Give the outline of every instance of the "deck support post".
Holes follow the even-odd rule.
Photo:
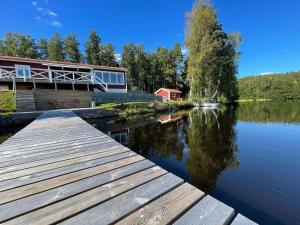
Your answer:
[[[72,83],[72,87],[73,91],[75,90],[75,86],[73,81]]]
[[[36,88],[36,84],[35,79],[33,79],[33,84],[35,90]]]
[[[87,90],[90,91],[88,82],[87,85]]]
[[[57,84],[55,80],[55,90],[57,90]]]

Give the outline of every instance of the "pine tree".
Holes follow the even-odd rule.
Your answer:
[[[64,44],[64,49],[65,53],[66,61],[71,62],[79,63],[81,58],[81,55],[79,49],[79,43],[77,39],[76,35],[72,34],[68,34],[65,39]]]
[[[129,44],[124,46],[123,49],[122,55],[121,66],[127,69],[128,70],[127,75],[127,80],[128,88],[131,90],[138,90],[139,86],[139,73],[137,65],[137,54],[135,45],[133,43],[129,43]]]
[[[59,61],[63,61],[65,60],[64,47],[64,43],[59,33],[55,33],[53,37],[49,40],[48,47],[48,56],[49,60]]]
[[[107,66],[118,66],[118,63],[116,62],[115,55],[115,51],[113,45],[109,43],[104,46],[101,47],[100,54],[100,65]]]
[[[43,38],[42,37],[39,41],[37,46],[38,50],[38,58],[41,59],[48,59],[48,44],[47,39]]]
[[[92,31],[91,32],[89,38],[86,44],[86,59],[88,64],[90,64],[101,65],[100,56],[101,39],[100,38],[97,33],[98,32],[94,30]]]

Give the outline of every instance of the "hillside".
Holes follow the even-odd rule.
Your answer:
[[[243,78],[238,80],[239,89],[239,93],[240,99],[266,99],[283,100],[296,99],[300,99],[300,70],[299,72],[295,72],[283,74],[269,75],[259,76],[255,76]]]

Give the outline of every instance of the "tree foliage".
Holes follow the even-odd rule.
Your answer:
[[[48,43],[47,39],[43,38],[42,37],[39,41],[37,47],[38,45],[38,58],[41,59],[48,59]]]
[[[61,37],[59,33],[54,33],[53,37],[49,40],[48,45],[48,59],[51,60],[59,61],[63,61],[65,60],[64,45],[63,39]]]
[[[97,31],[93,30],[90,34],[88,40],[86,44],[86,57],[87,63],[91,64],[100,65],[100,53],[99,55],[100,50],[100,46],[101,40],[98,34],[97,35]]]
[[[191,89],[190,96],[193,101],[217,101],[221,99],[230,100],[237,98],[236,78],[237,68],[237,60],[239,56],[237,49],[241,37],[237,34],[229,35],[223,31],[222,26],[218,23],[217,14],[215,10],[209,1],[197,0],[188,16],[188,20],[187,35],[185,43],[189,51],[188,70],[188,76],[191,80]]]
[[[115,55],[115,50],[112,44],[109,43],[103,46],[100,46],[99,59],[100,57],[100,65],[107,66],[118,66],[118,63],[116,62]]]
[[[256,76],[249,77],[240,79],[238,82],[240,99],[268,99],[281,100],[296,99],[300,99],[300,72],[292,72],[294,73],[278,74],[274,75]]]
[[[124,46],[122,56],[121,66],[122,66],[128,69],[128,85],[131,90],[142,90],[146,92],[152,93],[158,89],[162,87],[167,87],[176,88],[178,84],[179,77],[183,71],[182,72],[183,64],[183,57],[179,43],[175,44],[174,48],[170,50],[169,49],[160,47],[154,52],[146,52],[141,44],[135,45],[132,43],[127,44],[129,45]]]
[[[64,43],[65,59],[66,61],[71,62],[79,63],[81,58],[81,56],[79,48],[79,43],[75,34],[68,34],[65,39]]]
[[[28,58],[36,58],[37,56],[37,46],[33,38],[32,39],[30,35],[23,35],[16,33],[6,33],[5,36],[4,40],[0,40],[0,53],[1,55],[14,56]]]

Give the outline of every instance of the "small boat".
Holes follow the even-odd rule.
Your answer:
[[[217,108],[219,107],[219,103],[211,103],[207,102],[209,103],[193,103],[193,104],[195,107],[211,109]]]

